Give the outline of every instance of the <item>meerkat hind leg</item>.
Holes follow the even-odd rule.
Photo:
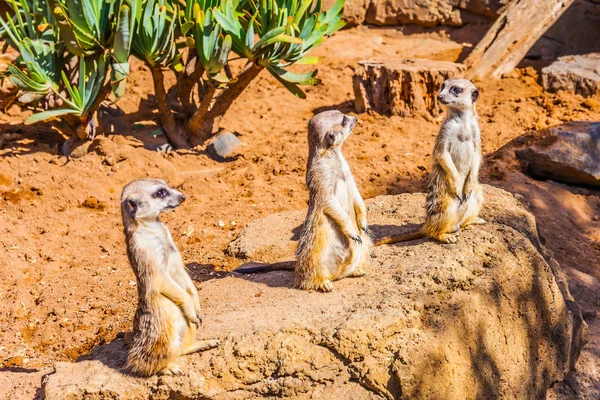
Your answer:
[[[158,372],[158,375],[167,376],[181,376],[182,372],[177,364],[173,363],[169,363],[167,366]]]
[[[471,197],[468,202],[466,210],[460,221],[460,228],[466,228],[472,225],[482,225],[486,223],[486,221],[478,216],[483,200],[481,193],[474,193]]]
[[[364,246],[361,250],[360,254],[360,258],[356,267],[353,272],[352,277],[360,277],[365,276],[368,269],[370,265],[369,249],[368,245],[362,245]]]
[[[479,217],[474,217],[476,218],[463,222],[462,228],[465,229],[469,229],[474,225],[483,225],[487,223],[487,221]]]
[[[221,344],[219,340],[204,340],[202,341],[196,341],[182,350],[182,355],[187,355],[212,349],[217,347]]]
[[[442,234],[436,237],[435,238],[435,239],[443,243],[449,244],[453,244],[457,243],[457,239],[456,235],[452,234]]]
[[[354,277],[361,277],[367,274],[366,273],[359,263],[362,255],[362,250],[359,245],[353,244],[350,239],[350,244],[349,251],[350,253],[344,262],[343,266],[340,268],[341,272],[339,275],[341,277],[347,276]]]
[[[457,233],[461,228],[460,224],[457,224],[453,226],[447,233],[451,234],[453,233]]]
[[[325,292],[331,292],[333,289],[333,282],[327,278],[320,283],[315,285],[315,288],[318,290]]]

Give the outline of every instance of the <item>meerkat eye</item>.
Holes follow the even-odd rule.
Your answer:
[[[444,82],[441,87],[440,90],[441,91],[443,91],[445,88],[445,82]]]
[[[168,192],[164,189],[158,189],[153,195],[154,198],[165,198],[168,194]]]
[[[347,125],[348,121],[345,115],[342,120],[342,124],[341,122],[342,127],[344,127],[344,129]]]
[[[455,94],[453,95],[458,95],[463,92],[463,89],[459,87],[454,86],[450,89],[450,93]]]

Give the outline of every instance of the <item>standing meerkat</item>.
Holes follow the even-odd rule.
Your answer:
[[[341,147],[356,125],[357,119],[334,110],[323,112],[313,117],[308,123],[308,139],[309,151],[306,178],[306,182],[309,192],[309,206],[298,244],[295,263],[285,262],[268,265],[237,268],[235,272],[246,273],[263,272],[277,270],[295,270],[294,285],[304,290],[314,289],[328,292],[333,289],[333,281],[351,276],[358,277],[365,275],[365,268],[369,265],[371,241],[368,232],[365,206],[350,169],[341,151]]]
[[[314,289],[330,292],[333,288],[333,281],[350,276],[357,277],[364,276],[370,261],[370,249],[372,244],[368,231],[365,206],[348,164],[343,155],[341,147],[353,130],[358,120],[354,117],[345,115],[337,110],[323,112],[313,117],[308,123],[308,138],[309,152],[307,165],[306,182],[309,192],[309,201],[308,212],[302,230],[297,250],[294,282],[297,287],[303,289]]]
[[[436,140],[432,156],[432,164],[426,201],[426,220],[418,233],[383,238],[377,241],[376,245],[386,244],[416,239],[425,236],[431,237],[443,243],[456,243],[457,239],[454,233],[469,225],[486,223],[478,215],[483,202],[483,194],[478,179],[481,162],[481,140],[475,103],[479,95],[479,91],[470,80],[463,79],[448,79],[442,84],[438,97],[439,102],[444,105],[447,114]]]
[[[179,356],[210,349],[219,345],[217,340],[196,341],[195,336],[201,320],[199,298],[196,288],[185,269],[183,261],[167,226],[163,224],[159,218],[159,214],[175,209],[185,200],[185,196],[167,185],[164,181],[156,179],[135,180],[124,187],[121,198],[121,207],[128,258],[137,280],[138,305],[134,320],[133,332],[125,334],[125,342],[129,349],[125,369],[140,376],[150,376],[157,373],[163,375],[181,375],[181,371],[175,363]]]

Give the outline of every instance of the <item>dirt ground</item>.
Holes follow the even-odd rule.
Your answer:
[[[0,133],[15,133],[20,136],[0,148],[0,367],[10,371],[32,371],[62,360],[72,360],[130,328],[136,303],[135,279],[126,258],[119,206],[120,190],[130,180],[148,176],[163,178],[188,196],[186,203],[165,217],[193,277],[199,283],[225,274],[241,263],[223,251],[247,223],[275,212],[304,208],[308,202],[304,179],[307,150],[305,126],[314,113],[332,108],[353,113],[352,73],[359,60],[389,56],[456,61],[472,44],[465,42],[469,32],[408,33],[393,29],[369,29],[361,27],[339,32],[315,52],[325,57],[318,71],[324,85],[307,88],[308,100],[296,99],[265,72],[251,84],[226,115],[222,125],[236,133],[245,145],[240,158],[221,164],[207,157],[204,148],[161,154],[144,149],[143,144],[163,140],[152,137],[157,128],[150,72],[138,63],[134,63],[130,90],[118,104],[126,115],[113,118],[119,135],[97,138],[86,155],[69,159],[58,153],[65,138],[47,124],[26,127],[20,123],[31,113],[13,105],[0,115]],[[600,191],[532,180],[523,174],[512,150],[521,142],[510,142],[528,132],[570,120],[600,121],[600,96],[585,99],[575,94],[542,92],[535,69],[528,66],[497,82],[476,82],[482,93],[478,104],[484,152],[483,181],[522,195],[532,206],[542,236],[563,267],[578,283],[572,286],[573,296],[584,305],[588,321],[593,322],[600,303],[588,290],[600,276]],[[344,151],[365,199],[383,194],[423,191],[429,167],[429,155],[441,121],[363,114]],[[587,354],[585,369],[600,359],[597,349],[600,342],[600,325],[592,323],[591,347],[596,353]],[[593,386],[588,375],[584,383]]]

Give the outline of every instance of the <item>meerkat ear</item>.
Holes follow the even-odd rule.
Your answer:
[[[479,91],[478,89],[474,89],[471,94],[472,102],[473,103],[475,103],[479,96]]]
[[[135,217],[136,214],[138,210],[139,203],[137,200],[133,199],[127,199],[125,202],[124,206],[125,210],[131,217]]]

